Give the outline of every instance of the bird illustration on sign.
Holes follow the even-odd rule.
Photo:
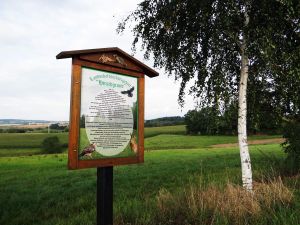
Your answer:
[[[130,89],[125,91],[121,91],[121,94],[127,95],[129,97],[133,97],[133,95],[134,87],[130,88]]]
[[[124,58],[121,57],[116,54],[113,54],[111,57],[110,55],[102,54],[99,58],[98,60],[103,63],[117,63],[123,65],[125,67],[127,67],[127,65],[124,59]]]
[[[117,62],[118,63],[126,67],[127,67],[127,64],[126,64],[124,59],[121,57],[115,54],[112,56],[114,56]]]
[[[131,136],[130,143],[130,147],[133,152],[137,154],[138,151],[138,147],[135,135],[132,134]]]
[[[92,154],[96,149],[96,145],[97,144],[93,143],[91,144],[87,147],[83,149],[83,150],[80,154],[79,156],[81,157],[86,156],[90,158],[92,158]]]
[[[103,63],[111,62],[115,62],[115,60],[108,56],[104,54],[100,56],[98,60]]]

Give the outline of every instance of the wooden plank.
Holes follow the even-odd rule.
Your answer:
[[[138,79],[138,102],[138,143],[139,141],[138,153],[139,163],[145,162],[144,161],[144,90],[145,86],[144,81],[145,81],[144,76],[143,77]]]
[[[91,62],[104,64],[109,65],[120,68],[131,70],[143,73],[143,69],[135,64],[131,61],[121,55],[117,52],[108,52],[106,53],[100,53],[84,55],[80,55],[79,58],[83,60]]]
[[[121,56],[126,58],[130,60],[137,66],[138,66],[143,69],[143,73],[150,77],[154,77],[159,75],[158,72],[157,72],[143,63],[127,53],[120,49],[116,47],[110,47],[112,48],[108,48],[88,49],[81,50],[65,51],[61,52],[55,57],[58,59],[68,58],[73,57],[71,58],[78,57],[84,55],[108,53],[119,53]]]
[[[109,65],[102,64],[93,62],[91,62],[79,59],[80,58],[74,58],[74,64],[86,67],[102,70],[106,71],[111,72],[128,75],[130,76],[139,77],[137,78],[145,76],[143,74],[143,73],[127,69],[120,68]]]
[[[78,169],[89,168],[97,167],[101,167],[114,166],[121,165],[134,164],[139,163],[139,161],[138,157],[125,157],[123,158],[107,158],[91,160],[79,160],[78,163]]]
[[[81,81],[81,66],[74,64],[73,63],[72,68],[71,96],[70,113],[70,121],[69,140],[68,161],[68,165],[69,169],[76,169],[78,165],[77,166],[78,162],[79,132],[80,114],[80,103]]]

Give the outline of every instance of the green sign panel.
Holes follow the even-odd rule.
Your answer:
[[[86,160],[115,157],[121,157],[136,156],[138,149],[138,133],[137,129],[138,113],[138,100],[137,96],[138,90],[138,78],[115,73],[82,67],[81,88],[80,128],[78,160]]]

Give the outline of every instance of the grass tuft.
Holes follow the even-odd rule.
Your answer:
[[[204,188],[201,186],[190,185],[178,193],[171,193],[165,189],[161,189],[157,196],[158,219],[157,224],[202,224],[214,224],[215,220],[227,222],[230,224],[247,224],[261,215],[264,210],[271,212],[278,206],[284,207],[288,207],[292,201],[293,197],[293,193],[285,186],[280,178],[279,179],[266,183],[267,182],[256,183],[253,194],[239,186],[229,183],[222,189],[215,186],[211,186]]]

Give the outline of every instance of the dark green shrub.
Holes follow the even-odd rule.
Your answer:
[[[283,135],[283,137],[287,140],[282,144],[284,152],[287,153],[286,164],[286,169],[291,173],[296,173],[300,171],[300,122],[298,121],[291,121],[286,124],[284,128]]]
[[[68,143],[64,143],[60,145],[63,147],[61,148],[68,148]]]
[[[85,114],[81,115],[80,120],[80,128],[85,128],[85,115],[83,115]]]
[[[206,107],[199,110],[189,110],[185,116],[185,120],[186,128],[188,134],[212,135],[219,134],[220,116],[219,117],[218,112],[215,108],[211,107]]]
[[[57,136],[51,136],[53,137],[48,137],[44,139],[42,143],[42,147],[45,153],[51,154],[54,153],[61,153],[63,150],[62,146]]]
[[[26,129],[20,128],[9,128],[8,130],[7,128],[7,133],[25,133],[26,131]]]

